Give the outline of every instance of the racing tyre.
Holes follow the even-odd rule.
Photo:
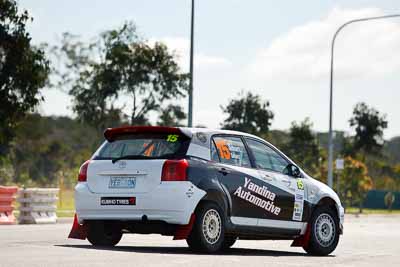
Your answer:
[[[97,221],[95,222],[91,222],[89,225],[88,235],[87,238],[90,243],[94,246],[103,246],[108,247],[115,246],[121,240],[122,236],[122,232],[119,226],[114,223],[110,222],[105,222]]]
[[[237,239],[237,237],[227,236],[225,236],[225,238],[223,242],[222,247],[223,250],[227,250],[232,247],[235,243]]]
[[[311,255],[322,256],[328,255],[335,250],[339,241],[339,221],[338,217],[333,210],[326,206],[322,206],[317,208],[314,212],[310,221],[311,225],[310,234],[310,238],[308,246],[303,247],[306,252]]]
[[[216,252],[222,249],[224,238],[224,220],[223,213],[217,205],[213,203],[206,203],[199,207],[196,212],[196,219],[192,231],[187,240],[187,242],[190,248],[195,251],[210,253]]]

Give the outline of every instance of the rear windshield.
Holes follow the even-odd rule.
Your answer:
[[[143,156],[147,158],[174,159],[183,157],[186,153],[189,145],[190,139],[186,136],[182,134],[154,133],[142,133],[138,134],[132,134],[119,136],[114,141],[106,143],[94,159],[114,159],[127,156]]]

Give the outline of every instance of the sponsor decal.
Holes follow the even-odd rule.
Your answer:
[[[187,191],[186,194],[188,198],[191,198],[192,197],[194,193],[194,189],[192,185]]]
[[[275,205],[274,200],[275,202],[276,194],[270,191],[267,186],[261,186],[254,183],[249,178],[245,177],[245,180],[243,186],[239,186],[234,193],[234,195],[258,207],[263,209],[272,214],[279,215],[281,208]],[[260,198],[260,196],[264,198]]]
[[[297,187],[295,191],[295,199],[293,213],[292,219],[296,221],[301,221],[302,219],[304,204],[304,185],[302,180],[301,179],[297,179]]]
[[[134,197],[102,197],[100,201],[101,206],[106,205],[136,205],[136,198]]]
[[[297,182],[297,188],[300,190],[304,190],[304,185],[302,180],[300,179],[298,179]]]
[[[207,141],[207,137],[204,133],[200,132],[196,133],[196,136],[199,141],[203,143],[206,143]]]
[[[301,194],[297,193],[296,195],[295,193],[295,200],[298,201],[302,201],[304,198],[305,197]]]

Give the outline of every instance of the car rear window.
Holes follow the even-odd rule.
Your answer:
[[[127,134],[116,137],[115,140],[106,143],[94,159],[114,159],[127,156],[143,156],[151,158],[170,159],[180,158],[186,155],[190,140],[188,137],[182,134],[156,133],[141,133],[139,134]]]

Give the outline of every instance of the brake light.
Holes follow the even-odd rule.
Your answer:
[[[88,160],[82,164],[79,170],[78,181],[79,182],[86,182],[87,180],[87,172],[88,166],[90,162],[90,160]]]
[[[164,163],[162,171],[161,181],[185,181],[187,180],[187,176],[186,171],[189,166],[188,160],[184,159],[182,160],[166,160]]]

